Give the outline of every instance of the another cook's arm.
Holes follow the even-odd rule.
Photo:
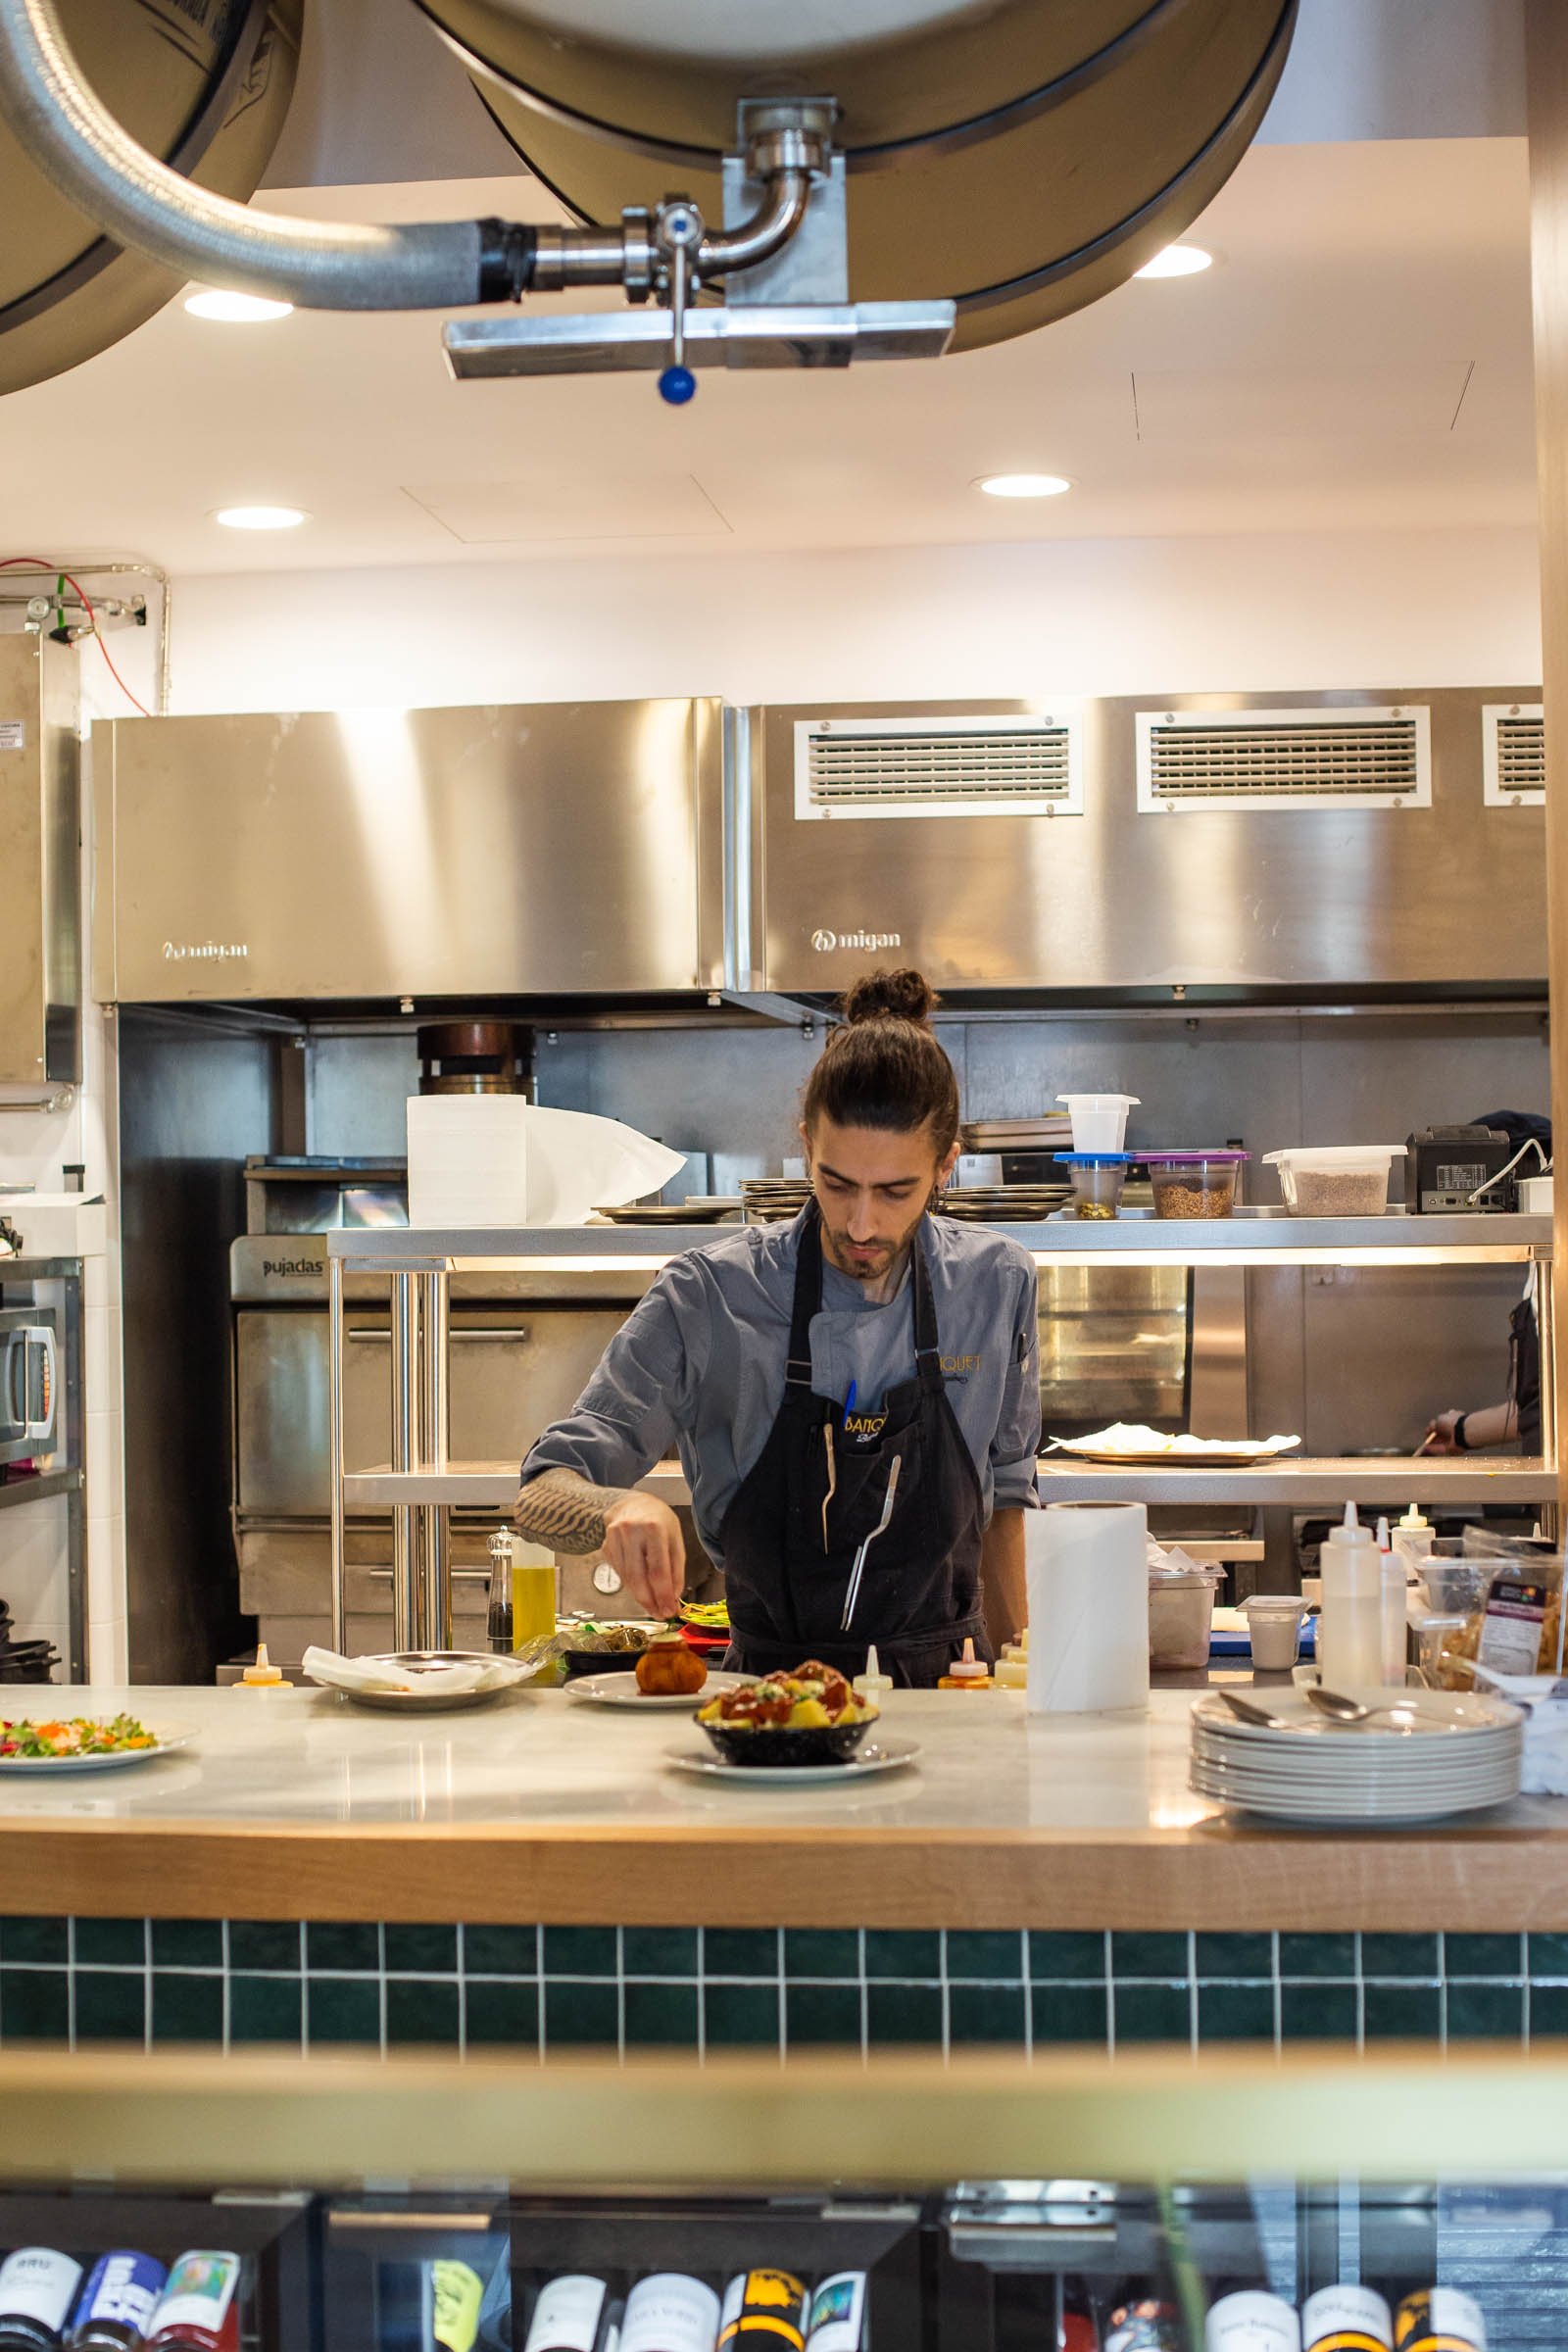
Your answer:
[[[542,1434],[523,1464],[514,1519],[521,1533],[562,1552],[604,1551],[638,1606],[652,1615],[672,1615],[678,1606],[684,1582],[684,1544],[678,1520],[668,1505],[636,1490],[636,1482],[666,1453],[691,1400],[694,1383],[693,1313],[701,1304],[701,1277],[677,1260],[661,1278],[616,1335],[570,1415]]]
[[[1021,1278],[1014,1321],[1007,1336],[1011,1352],[1001,1417],[990,1454],[994,1486],[993,1514],[982,1543],[982,1584],[987,1632],[998,1654],[1004,1642],[1015,1640],[1028,1621],[1024,1557],[1024,1512],[1037,1506],[1037,1462],[1040,1435],[1039,1343],[1037,1279],[1032,1269]]]

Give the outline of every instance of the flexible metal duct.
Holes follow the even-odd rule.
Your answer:
[[[203,187],[242,200],[253,193],[278,137],[294,84],[304,0],[234,0],[228,6],[191,7],[182,0],[62,0],[62,21],[99,97],[143,145]],[[119,340],[169,301],[181,280],[112,241],[62,197],[5,130],[0,132],[0,393],[58,375]]]
[[[1255,132],[1285,65],[1298,0],[860,0],[853,8],[823,0],[416,0],[464,56],[497,122],[533,170],[584,218],[604,221],[678,187],[720,220],[719,158],[734,142],[738,99],[830,93],[842,108],[836,135],[849,161],[850,295],[858,301],[951,296],[958,302],[957,347],[998,341],[1076,310],[1112,288],[1190,224],[1228,177]]]

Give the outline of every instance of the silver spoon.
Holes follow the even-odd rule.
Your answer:
[[[1327,1690],[1320,1686],[1307,1684],[1303,1687],[1307,1701],[1335,1722],[1348,1725],[1359,1724],[1378,1714],[1410,1712],[1408,1699],[1402,1698],[1370,1706],[1344,1694]]]
[[[1215,1687],[1212,1693],[1230,1708],[1242,1721],[1265,1728],[1285,1730],[1293,1728],[1288,1722],[1225,1687]]]

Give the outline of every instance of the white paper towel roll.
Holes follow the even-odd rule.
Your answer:
[[[1139,1502],[1057,1503],[1024,1515],[1029,1625],[1027,1706],[1031,1713],[1072,1713],[1146,1706],[1149,1689],[1147,1509]]]

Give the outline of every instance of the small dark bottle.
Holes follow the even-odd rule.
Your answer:
[[[141,2344],[169,2277],[164,2265],[144,2253],[119,2249],[99,2257],[76,2303],[69,2340],[71,2352],[133,2352]]]
[[[62,2343],[71,2310],[82,2274],[81,2265],[60,2250],[42,2247],[25,2247],[15,2250],[0,2266],[0,2352],[56,2352]]]
[[[504,1532],[499,1531],[490,1538],[488,1547],[490,1561],[488,1591],[487,1640],[490,1652],[511,1656],[514,1650],[514,1621],[511,1538]]]

